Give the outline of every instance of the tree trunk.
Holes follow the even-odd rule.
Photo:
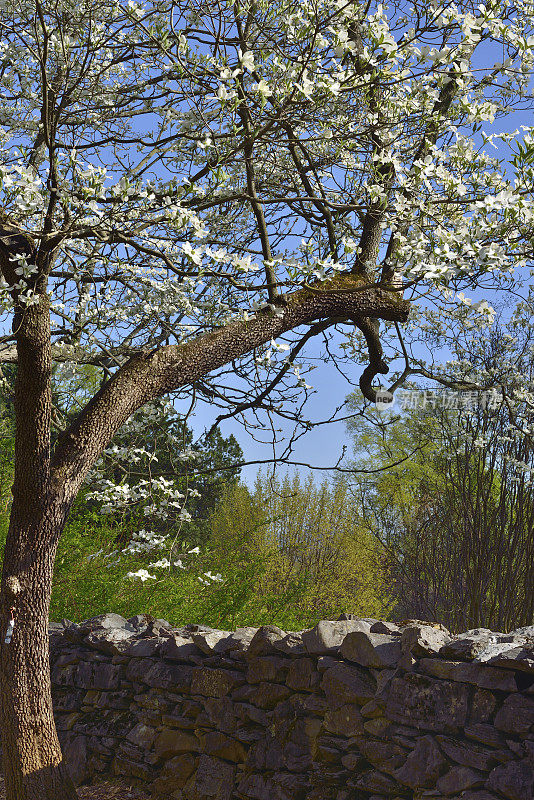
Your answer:
[[[18,360],[15,387],[15,464],[11,516],[4,556],[0,594],[0,721],[7,800],[74,800],[78,795],[63,763],[53,717],[49,663],[48,619],[54,561],[59,535],[64,525],[69,505],[64,494],[64,485],[52,484],[50,473],[51,364],[49,307],[47,295],[43,291],[38,306],[15,306],[13,328],[16,336]],[[12,613],[15,625],[11,641],[5,642],[8,623]]]
[[[74,800],[78,796],[63,761],[53,718],[49,667],[48,618],[54,559],[58,536],[63,520],[49,513],[44,517],[37,515],[33,525],[22,528],[14,514],[11,519],[9,542],[16,544],[6,548],[2,586],[0,702],[4,776],[8,800]],[[15,625],[11,642],[6,645],[5,638],[11,607],[14,611]],[[24,551],[15,546],[21,541],[26,541],[29,545]]]

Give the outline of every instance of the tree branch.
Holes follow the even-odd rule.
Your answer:
[[[353,275],[338,275],[318,286],[314,292],[304,288],[289,296],[285,306],[259,312],[252,319],[235,321],[220,329],[184,344],[164,346],[153,351],[138,354],[123,365],[92,399],[67,431],[62,435],[53,458],[53,478],[68,496],[75,496],[87,471],[121,426],[135,410],[150,400],[190,384],[214,370],[294,328],[322,319],[349,317],[360,319],[371,317],[400,321],[407,320],[409,304],[395,294],[376,287],[360,290],[365,281]],[[326,291],[318,291],[322,286]]]

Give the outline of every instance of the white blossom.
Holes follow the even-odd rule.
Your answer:
[[[156,579],[156,575],[150,575],[146,569],[140,569],[136,572],[128,572],[125,577],[131,579],[139,579],[143,582],[149,579]]]
[[[238,54],[239,60],[243,68],[247,69],[249,72],[253,72],[255,68],[254,59],[254,53],[251,51],[240,52],[242,51],[240,49]]]

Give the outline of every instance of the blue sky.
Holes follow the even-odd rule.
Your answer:
[[[295,445],[291,460],[298,461],[321,467],[335,465],[341,454],[343,445],[349,443],[343,421],[325,425],[321,425],[307,432]],[[332,364],[324,363],[306,377],[307,382],[313,386],[314,392],[307,404],[308,419],[328,419],[353,388],[339,373]],[[233,433],[244,451],[245,459],[252,461],[273,458],[273,446],[268,441],[272,434],[267,429],[262,437],[267,443],[262,444],[251,437],[240,423],[234,420],[227,420],[220,425],[221,433],[226,436]],[[199,435],[212,424],[214,417],[213,410],[206,404],[197,403],[194,416],[191,421],[195,433]],[[251,486],[259,469],[273,470],[274,464],[252,464],[243,469],[242,478]],[[275,421],[276,428],[282,428],[287,437],[291,435],[292,425],[277,417]],[[354,364],[351,377],[356,384],[364,366]],[[287,470],[291,472],[298,468],[279,464],[276,470],[283,475]],[[324,475],[318,470],[315,477],[320,481]],[[277,448],[277,453],[281,453],[285,444],[281,443]],[[298,467],[299,471],[307,471],[306,467]],[[309,352],[313,352],[313,345],[309,345]]]

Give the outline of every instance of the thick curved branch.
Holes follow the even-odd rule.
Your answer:
[[[383,358],[383,351],[379,336],[379,321],[375,318],[353,318],[354,323],[362,332],[366,340],[369,357],[369,365],[364,369],[359,382],[360,388],[365,398],[372,402],[376,402],[377,391],[372,387],[372,382],[377,374],[387,374],[390,370]]]
[[[350,317],[360,322],[370,317],[401,321],[407,320],[409,304],[397,296],[378,287],[364,288],[366,280],[347,274],[337,276],[317,286],[314,292],[302,289],[287,297],[286,304],[262,311],[251,319],[235,321],[218,330],[185,344],[164,346],[152,351],[139,354],[123,365],[95,396],[60,439],[53,460],[53,479],[66,497],[74,496],[88,470],[121,426],[135,410],[154,398],[193,383],[209,373],[292,329],[323,319]]]

